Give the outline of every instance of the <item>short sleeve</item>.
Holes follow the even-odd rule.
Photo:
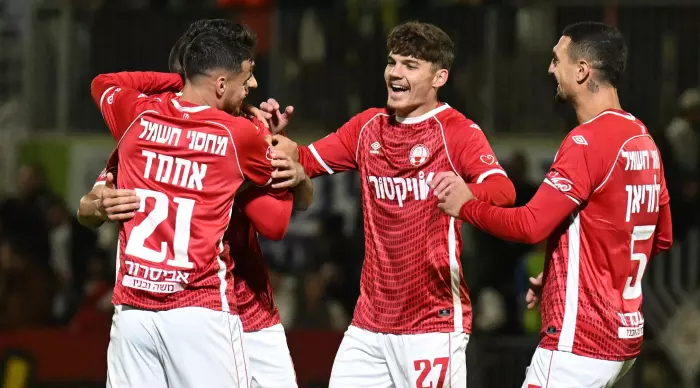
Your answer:
[[[313,177],[325,174],[331,174],[348,170],[357,169],[357,150],[359,138],[362,128],[381,113],[380,110],[372,109],[359,114],[353,117],[335,132],[330,134],[325,137],[314,142],[307,147],[299,147],[299,161],[302,165],[309,176]]]
[[[492,175],[500,175],[507,176],[506,172],[501,166],[496,157],[486,137],[478,125],[463,117],[446,120],[444,124],[445,138],[448,145],[448,149],[452,163],[459,174],[469,183],[481,183],[488,177]]]
[[[125,89],[118,87],[113,87],[106,90],[100,99],[99,107],[105,122],[115,140],[119,142],[130,125],[136,117],[139,110],[139,104],[143,98],[148,96],[132,89]]]
[[[574,134],[573,132],[563,141],[547,174],[544,182],[567,196],[579,205],[588,200],[592,192],[602,179],[599,164],[594,161],[590,160],[589,147],[583,136]]]

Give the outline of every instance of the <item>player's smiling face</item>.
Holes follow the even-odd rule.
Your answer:
[[[553,53],[548,72],[555,77],[557,84],[557,92],[555,97],[557,101],[564,102],[568,100],[573,92],[572,88],[577,84],[576,80],[577,66],[576,62],[572,60],[568,52],[568,49],[571,42],[570,38],[563,35],[553,49]]]
[[[430,62],[412,57],[399,55],[392,52],[388,56],[384,76],[388,92],[387,107],[403,117],[418,116],[434,108],[437,101],[437,89],[447,81],[447,69],[436,69]]]

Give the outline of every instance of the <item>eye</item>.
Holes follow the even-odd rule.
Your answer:
[[[408,64],[410,65],[407,65],[407,68],[410,70],[416,70],[417,68],[418,67],[412,64]]]

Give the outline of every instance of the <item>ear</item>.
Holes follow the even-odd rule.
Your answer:
[[[215,84],[217,96],[222,97],[225,93],[227,84],[227,80],[225,76],[220,76],[216,78]]]
[[[436,72],[433,79],[433,83],[432,84],[433,88],[439,88],[443,86],[444,86],[448,79],[449,73],[450,72],[446,69],[440,69],[436,71]]]
[[[590,78],[592,74],[592,68],[588,62],[584,60],[578,62],[576,78],[577,83],[582,84]]]

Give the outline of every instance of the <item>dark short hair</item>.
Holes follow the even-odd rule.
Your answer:
[[[567,26],[561,34],[570,38],[569,55],[572,60],[586,59],[595,70],[594,75],[601,81],[609,84],[614,87],[618,87],[625,69],[627,57],[627,47],[621,32],[617,29],[602,23],[592,22],[582,22]]]
[[[184,67],[183,62],[186,49],[195,37],[205,32],[214,32],[235,42],[253,52],[257,43],[257,34],[245,25],[228,20],[222,19],[204,19],[192,23],[171,49],[169,57],[169,68],[172,73],[178,73],[184,76]]]
[[[205,32],[195,37],[186,49],[183,61],[185,78],[191,81],[194,77],[206,75],[211,71],[217,69],[224,69],[236,73],[241,71],[243,62],[251,59],[251,52],[248,48],[221,35],[213,32]]]
[[[409,56],[432,63],[434,67],[449,70],[454,60],[454,44],[450,37],[441,29],[433,24],[411,21],[399,25],[394,28],[389,35],[387,42],[387,51],[398,55]]]

